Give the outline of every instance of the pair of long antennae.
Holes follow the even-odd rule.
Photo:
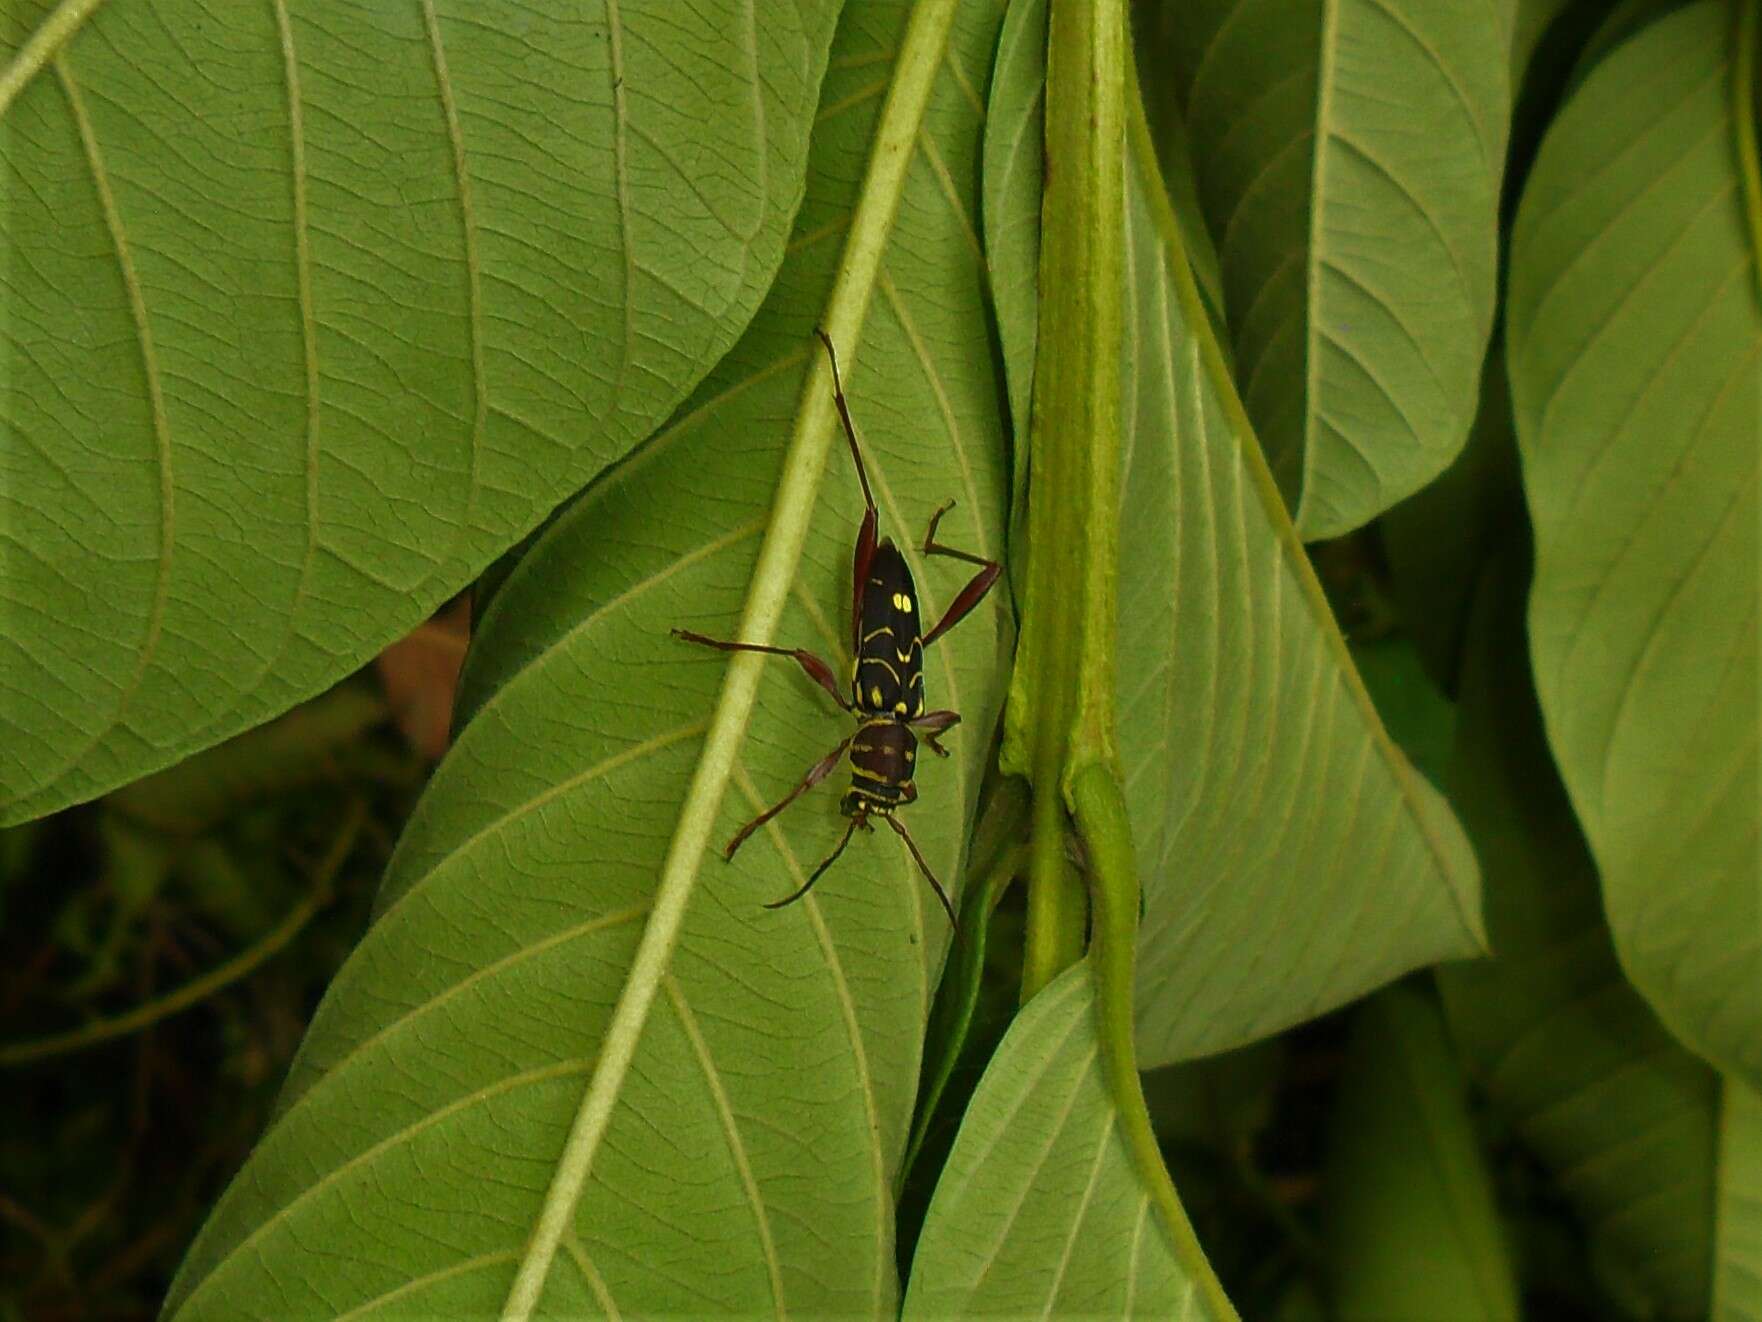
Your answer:
[[[906,844],[916,864],[936,894],[958,939],[960,934],[958,919],[948,896],[906,828],[890,814],[876,814],[882,816],[889,826]],[[853,815],[839,843],[829,856],[819,864],[803,885],[784,899],[763,905],[768,909],[782,908],[804,897],[817,881],[837,860],[848,845],[856,829],[868,820],[868,814]]]

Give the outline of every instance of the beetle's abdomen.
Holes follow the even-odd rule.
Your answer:
[[[857,633],[859,644],[852,675],[852,703],[863,713],[908,719],[921,715],[925,708],[921,637],[923,628],[915,583],[903,556],[889,538],[877,547],[864,585]]]
[[[917,740],[910,728],[894,719],[878,719],[865,722],[859,729],[852,743],[849,755],[852,773],[851,796],[862,801],[869,811],[884,811],[915,798],[913,777]]]

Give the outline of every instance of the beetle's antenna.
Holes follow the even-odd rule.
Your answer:
[[[876,509],[845,395],[842,388],[838,360],[832,340],[823,329],[816,328],[816,334],[824,345],[830,361],[834,384],[834,398],[851,451],[868,512],[875,513]]]
[[[765,903],[763,907],[773,909],[784,907],[802,898],[816,882],[840,856],[848,844],[861,817],[853,815],[847,828],[837,847],[825,860],[821,862],[809,878],[799,889],[780,901]]]
[[[934,890],[946,912],[957,939],[960,935],[958,920],[948,896],[925,860],[918,847],[906,828],[891,815],[887,814],[885,818],[888,824],[905,842],[918,866]]]

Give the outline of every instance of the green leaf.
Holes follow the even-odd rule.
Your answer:
[[[1038,316],[1038,286],[1042,185],[1045,166],[1044,133],[1045,61],[1049,0],[1016,0],[1008,6],[992,77],[983,150],[984,238],[1015,434],[1024,453],[1030,430],[1030,410]],[[1019,461],[1014,470],[1015,503],[1024,517],[1027,464]]]
[[[1594,868],[1548,753],[1526,663],[1522,615],[1526,583],[1520,564],[1508,553],[1487,574],[1473,614],[1463,675],[1457,741],[1450,781],[1453,798],[1482,860],[1489,938],[1497,958],[1439,968],[1437,976],[1451,1030],[1467,1067],[1495,1108],[1555,1175],[1559,1189],[1578,1211],[1598,1257],[1626,1265],[1661,1317],[1707,1317],[1718,1081],[1712,1070],[1672,1039],[1621,973],[1604,923]]]
[[[1572,7],[1574,0],[1516,0],[1513,16],[1513,31],[1511,47],[1511,76],[1514,89],[1520,85],[1533,57],[1547,35],[1549,28]]]
[[[1365,1004],[1356,1016],[1333,1119],[1324,1220],[1335,1316],[1345,1322],[1443,1318],[1465,1321],[1518,1318],[1516,1285],[1493,1202],[1491,1183],[1469,1116],[1464,1082],[1449,1050],[1441,1018],[1431,1002],[1410,989],[1395,986]]]
[[[984,859],[965,888],[959,912],[962,938],[952,951],[937,988],[928,1020],[923,1061],[924,1074],[904,1162],[908,1173],[913,1170],[933,1125],[947,1120],[943,1112],[955,1072],[973,1055],[976,1043],[969,1041],[980,1015],[996,907],[1026,862],[1026,846],[1005,839],[1019,840],[1026,830],[1025,784],[1012,777],[997,785],[996,798],[975,830],[973,860]],[[987,852],[983,841],[993,836],[995,847]],[[1008,837],[997,834],[1000,827],[1010,833]]]
[[[1129,170],[1127,229],[1126,459],[1120,593],[1120,745],[1147,904],[1139,953],[1138,1042],[1146,1068],[1217,1051],[1261,1037],[1352,999],[1416,966],[1482,949],[1475,861],[1446,804],[1391,743],[1370,703],[1263,462],[1171,239],[1174,225],[1141,174]]]
[[[1012,1026],[975,1094],[929,1210],[914,1261],[903,1313],[908,1319],[1008,1315],[1233,1319],[1235,1313],[1212,1306],[1192,1269],[1183,1266],[1119,1131],[1100,1061],[1090,969],[1086,960],[1066,971],[1028,1004]]]
[[[1378,639],[1352,643],[1350,650],[1353,662],[1388,732],[1412,766],[1434,786],[1442,786],[1457,717],[1455,709],[1428,674],[1413,642],[1396,633]]]
[[[1729,7],[1704,2],[1655,22],[1607,55],[1568,103],[1545,140],[1520,207],[1512,242],[1509,348],[1516,422],[1536,540],[1536,573],[1530,608],[1532,660],[1549,740],[1597,863],[1614,940],[1626,971],[1678,1038],[1716,1062],[1762,1082],[1762,994],[1756,854],[1758,707],[1758,378],[1762,333],[1756,254],[1745,234],[1730,106]]]
[[[1183,99],[1203,203],[1217,242],[1242,394],[1303,538],[1336,536],[1359,526],[1442,472],[1466,439],[1494,309],[1497,207],[1509,117],[1513,0],[1444,4],[1423,0],[1193,0],[1182,4],[1155,59],[1172,67]]]
[[[1503,343],[1496,335],[1483,375],[1480,407],[1467,445],[1441,477],[1385,513],[1378,526],[1390,573],[1390,593],[1399,615],[1402,632],[1412,639],[1430,673],[1447,694],[1456,691],[1470,612],[1480,574],[1491,551],[1516,533],[1524,524]]]
[[[878,1315],[895,1312],[894,1195],[946,921],[901,843],[884,832],[860,838],[803,902],[775,913],[759,907],[796,887],[842,834],[835,787],[826,785],[770,824],[726,868],[699,845],[683,866],[704,869],[671,946],[651,949],[660,874],[698,776],[725,669],[722,657],[667,636],[673,626],[734,633],[763,532],[806,511],[773,500],[791,418],[824,409],[824,446],[835,436],[814,327],[838,289],[840,247],[869,251],[880,236],[853,216],[873,135],[914,130],[881,114],[890,78],[929,80],[932,99],[913,153],[890,148],[875,160],[910,162],[859,347],[845,354],[845,380],[886,532],[906,546],[927,612],[951,600],[963,568],[917,556],[924,521],[945,498],[961,497],[940,536],[988,554],[1001,547],[1005,454],[994,364],[983,353],[986,281],[973,228],[983,85],[996,42],[997,6],[921,5],[910,29],[904,4],[853,6],[839,32],[813,144],[810,185],[782,277],[747,334],[664,432],[602,479],[547,531],[497,592],[463,681],[464,727],[397,849],[373,926],[320,1009],[285,1090],[277,1120],[193,1247],[171,1298],[178,1318],[343,1311],[374,1301],[410,1315],[476,1315],[502,1308],[544,1206],[561,1206],[560,1250],[538,1279],[537,1313]],[[952,761],[920,768],[921,801],[903,815],[937,873],[954,883],[1001,692],[1007,606],[997,594],[928,656],[931,696],[965,713]],[[789,661],[765,660],[755,712],[710,837],[712,850],[850,730],[849,725]],[[862,503],[842,451],[825,449],[835,463],[809,524],[798,578],[751,587],[786,591],[776,639],[843,659],[851,545]],[[561,1165],[567,1134],[597,1087],[611,1100],[606,1130],[586,1167]],[[631,997],[653,993],[653,1009],[631,1037],[610,1035]],[[955,15],[945,60],[913,36]],[[584,1174],[578,1196],[547,1204],[547,1191]],[[597,1071],[619,1049],[635,1053],[617,1079]]]
[[[582,11],[453,4],[226,7],[179,1],[104,5],[57,48],[24,50],[33,14],[13,5],[0,20],[4,215],[6,327],[0,581],[0,820],[18,821],[91,796],[255,724],[337,680],[431,612],[553,507],[662,422],[737,337],[774,277],[803,187],[807,138],[837,7],[835,0],[766,4],[713,0],[682,18],[668,6],[607,4]]]
[[[1751,1322],[1762,1317],[1762,1099],[1735,1079],[1726,1084],[1720,1139],[1718,1226],[1719,1236],[1711,1317],[1717,1322]]]
[[[1589,72],[1610,53],[1660,17],[1685,7],[1687,0],[1617,0],[1585,43],[1573,68],[1571,84],[1575,90]]]

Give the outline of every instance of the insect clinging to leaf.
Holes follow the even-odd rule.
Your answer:
[[[849,697],[842,692],[830,664],[808,650],[720,640],[677,628],[672,633],[683,640],[725,651],[746,651],[791,657],[858,722],[857,729],[822,758],[784,798],[741,827],[724,850],[729,859],[755,831],[832,773],[848,750],[852,781],[839,806],[850,822],[835,849],[794,893],[765,907],[776,909],[802,898],[843,852],[856,830],[872,831],[871,818],[880,818],[902,838],[958,931],[958,922],[950,899],[895,811],[918,798],[913,772],[919,736],[941,757],[949,754],[937,739],[962,719],[953,710],[927,710],[923,665],[924,651],[968,615],[993,587],[1001,571],[1000,563],[936,542],[938,524],[955,502],[947,502],[931,516],[922,553],[945,556],[979,567],[934,626],[925,627],[915,580],[903,554],[890,537],[877,541],[877,510],[842,384],[835,347],[824,330],[816,330],[831,364],[834,398],[866,505],[853,552],[852,611],[852,665]]]

